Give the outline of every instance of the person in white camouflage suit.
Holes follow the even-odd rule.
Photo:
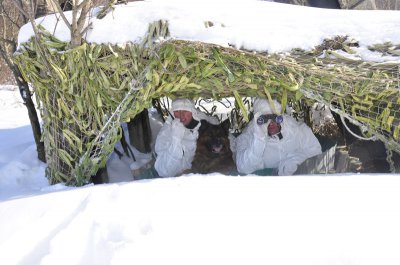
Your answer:
[[[275,100],[271,101],[272,105],[267,99],[261,98],[256,98],[253,105],[254,117],[236,140],[236,164],[239,173],[248,174],[261,172],[265,169],[271,169],[279,175],[291,175],[296,172],[299,165],[304,161],[309,158],[322,153],[320,143],[311,130],[305,123],[297,121],[289,115],[280,115],[282,109],[280,104]]]

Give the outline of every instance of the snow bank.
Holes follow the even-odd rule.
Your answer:
[[[96,19],[95,15],[98,10],[94,10],[90,21],[91,27],[86,36],[87,42],[121,44],[128,42],[140,42],[147,32],[148,24],[161,19],[168,20],[171,38],[210,43],[257,51],[284,52],[296,48],[308,50],[322,43],[325,38],[330,38],[340,35],[346,35],[358,41],[361,48],[355,48],[358,54],[364,58],[379,61],[383,61],[378,56],[374,56],[366,47],[373,44],[381,44],[387,42],[400,43],[400,35],[396,34],[400,20],[399,11],[333,10],[289,5],[263,1],[141,1],[118,6],[103,19]],[[71,38],[69,32],[62,20],[56,15],[50,15],[36,20],[39,23],[62,40],[67,41]],[[33,34],[32,27],[28,24],[21,28],[19,36],[19,44],[28,40]],[[207,28],[204,22],[212,22],[213,26]],[[67,17],[71,19],[71,12],[66,12]],[[399,60],[390,56],[389,60]]]

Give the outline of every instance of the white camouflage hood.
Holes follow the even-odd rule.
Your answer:
[[[211,117],[200,111],[195,108],[195,105],[193,101],[189,99],[177,99],[172,102],[172,109],[171,107],[172,112],[182,110],[189,111],[191,112],[194,119],[198,121],[205,120],[212,124],[218,124],[218,120],[214,117]]]
[[[282,107],[281,106],[276,100],[272,100],[273,107],[270,103],[269,100],[262,98],[256,98],[254,101],[253,107],[254,113],[271,114],[281,114]]]

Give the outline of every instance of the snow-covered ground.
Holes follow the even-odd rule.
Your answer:
[[[0,86],[0,258],[2,264],[97,264],[313,264],[396,265],[400,263],[398,252],[400,248],[400,176],[392,174],[348,174],[325,176],[261,177],[233,177],[216,174],[202,175],[188,175],[178,178],[132,181],[129,168],[130,159],[119,160],[114,153],[108,163],[111,181],[116,183],[95,186],[91,185],[79,188],[67,187],[61,184],[50,186],[44,176],[45,165],[38,160],[26,110],[15,87]],[[152,119],[153,128],[157,128],[156,120]]]
[[[45,177],[45,165],[38,160],[26,110],[21,102],[18,91],[14,87],[0,85],[0,264],[142,264],[290,264],[353,265],[400,264],[400,176],[395,174],[356,174],[278,177],[235,177],[216,174],[202,175],[187,175],[176,178],[132,181],[128,161],[112,156],[109,162],[109,172],[113,183],[79,188],[67,187],[62,184],[50,186]],[[132,17],[145,22],[155,20],[160,13],[171,20],[171,33],[184,32],[178,25],[187,23],[186,33],[201,40],[203,35],[195,25],[204,19],[203,14],[209,16],[208,21],[222,21],[226,27],[215,27],[215,36],[224,36],[231,29],[231,36],[237,36],[234,25],[240,26],[247,15],[261,21],[258,27],[243,33],[232,43],[254,46],[261,45],[274,50],[278,47],[307,47],[318,44],[326,35],[353,32],[362,44],[390,41],[399,43],[400,11],[338,11],[280,5],[266,2],[258,3],[250,1],[238,11],[240,1],[235,1],[232,9],[204,1],[204,5],[193,4],[190,17],[188,5],[175,5],[157,0],[138,4],[140,12],[135,16],[120,9],[115,10],[114,17],[127,21]],[[133,23],[131,30],[110,34],[106,25],[113,26],[112,20],[105,20],[104,36],[109,35],[116,38],[128,32],[134,37],[137,29],[144,30]],[[152,119],[154,128],[161,125]],[[359,50],[359,54],[372,55]],[[290,29],[297,24],[302,27]],[[253,15],[262,12],[262,17]],[[153,7],[147,11],[146,5]],[[358,24],[359,18],[364,24]]]

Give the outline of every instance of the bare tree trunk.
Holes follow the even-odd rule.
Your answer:
[[[13,62],[12,57],[16,49],[17,43],[15,29],[18,29],[19,22],[27,23],[27,16],[18,16],[10,10],[11,6],[7,6],[4,2],[1,2],[2,28],[2,35],[0,38],[0,55],[4,60],[6,64],[12,72],[20,91],[21,96],[27,109],[37,149],[39,160],[46,162],[44,144],[41,140],[42,133],[37,113],[33,102],[28,83],[24,80],[22,75],[16,64]],[[31,1],[30,4],[31,13],[36,11],[37,2],[36,1]],[[21,0],[15,0],[13,4],[17,7],[17,9],[23,8],[23,4]]]
[[[38,159],[42,161],[46,163],[44,142],[41,141],[42,134],[40,125],[37,113],[32,98],[29,88],[28,83],[23,79],[21,74],[18,68],[14,65],[12,70],[17,81],[18,86],[26,107],[27,108],[33,134],[36,145],[38,155]]]
[[[64,22],[70,30],[71,42],[71,48],[79,47],[82,43],[82,40],[85,33],[88,28],[87,21],[89,19],[89,15],[90,11],[94,4],[92,0],[71,0],[72,4],[72,21],[69,22],[65,16],[63,11],[64,11],[60,4],[60,1],[56,0],[46,0],[52,7],[55,10],[59,13]]]

